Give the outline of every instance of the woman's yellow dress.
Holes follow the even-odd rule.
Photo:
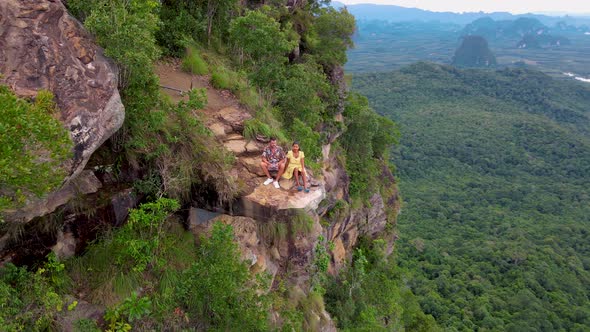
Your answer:
[[[295,157],[292,150],[291,150],[287,153],[286,157],[289,161],[289,163],[286,170],[282,176],[283,178],[287,179],[291,179],[293,176],[294,170],[297,169],[301,172],[303,171],[301,164],[301,160],[305,157],[303,151],[299,151],[298,156],[296,159]]]

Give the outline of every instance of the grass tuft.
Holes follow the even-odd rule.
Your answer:
[[[208,65],[202,57],[198,49],[193,46],[189,46],[184,57],[183,57],[181,66],[184,71],[197,75],[205,75],[209,73]]]
[[[215,88],[236,91],[239,85],[237,81],[238,81],[238,74],[228,69],[225,66],[221,65],[216,67],[212,72],[211,79],[211,83]]]
[[[292,230],[293,234],[308,235],[313,231],[313,227],[315,222],[314,219],[303,210],[298,209],[295,213],[291,220]]]
[[[284,222],[272,220],[271,221],[258,223],[258,232],[263,240],[270,246],[275,245],[287,239],[288,235],[288,231],[287,224]]]

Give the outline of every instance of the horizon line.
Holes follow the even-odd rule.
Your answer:
[[[523,15],[532,14],[559,17],[565,16],[586,17],[590,18],[590,12],[582,12],[562,11],[558,10],[554,11],[549,10],[527,11],[496,10],[491,11],[481,10],[477,11],[469,10],[464,11],[456,10],[448,9],[450,10],[442,10],[428,9],[417,7],[410,7],[401,5],[391,4],[385,4],[370,2],[371,1],[366,2],[352,3],[348,4],[340,0],[331,1],[331,4],[335,3],[339,3],[345,6],[366,5],[397,7],[411,9],[415,9],[439,13],[453,13],[458,14],[481,13],[487,14],[500,13],[508,13],[514,15]]]

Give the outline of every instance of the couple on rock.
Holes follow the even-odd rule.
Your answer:
[[[286,179],[291,179],[294,174],[298,192],[303,190],[307,194],[310,190],[307,183],[304,160],[304,152],[300,150],[298,142],[294,142],[292,145],[292,149],[285,155],[282,148],[277,145],[276,138],[271,138],[269,145],[263,151],[262,156],[261,167],[268,179],[262,184],[267,185],[273,183],[274,187],[278,189],[280,188],[279,181],[281,176]],[[278,172],[275,180],[269,173],[274,171]],[[299,184],[303,182],[303,186]],[[300,183],[300,176],[302,181]]]

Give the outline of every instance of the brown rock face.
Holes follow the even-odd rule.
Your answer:
[[[280,220],[268,221],[260,221],[248,217],[212,214],[203,210],[192,208],[189,215],[189,227],[198,239],[202,235],[210,235],[214,223],[220,221],[233,227],[236,241],[239,247],[242,259],[249,262],[250,270],[257,273],[264,271],[270,276],[274,286],[275,277],[279,275],[287,279],[292,283],[302,288],[306,288],[309,277],[308,267],[311,262],[318,237],[321,233],[322,229],[318,218],[314,219],[312,224],[308,230],[304,232],[296,230],[295,221],[289,219],[294,210],[282,211]],[[285,234],[281,235],[272,231],[276,227],[284,227]]]
[[[101,182],[96,177],[92,171],[86,170],[79,174],[76,178],[62,186],[60,189],[47,195],[45,199],[32,201],[24,208],[15,212],[11,211],[5,213],[4,215],[11,220],[23,220],[28,221],[38,216],[42,216],[53,212],[56,208],[65,204],[77,196],[94,193],[98,191],[102,186]]]
[[[69,171],[66,183],[77,176],[82,170],[93,152],[117,130],[121,127],[124,119],[124,110],[117,88],[117,79],[116,68],[102,55],[102,51],[94,45],[91,38],[83,29],[80,23],[70,16],[61,1],[53,0],[1,0],[0,5],[0,83],[8,85],[20,97],[34,97],[41,88],[51,91],[59,108],[59,120],[70,130],[74,145],[74,157],[64,165]]]
[[[346,98],[347,89],[344,77],[344,70],[342,66],[337,66],[328,72],[328,76],[332,84],[336,87],[339,98],[338,107],[338,113],[341,114],[344,110],[344,102]]]
[[[344,167],[335,156],[338,153],[330,153],[330,146],[324,146],[324,167],[323,172],[327,194],[326,202],[323,209],[319,209],[318,213],[331,224],[326,230],[326,237],[334,243],[334,249],[331,253],[333,259],[330,268],[330,273],[337,274],[347,261],[350,262],[354,246],[358,243],[359,237],[375,238],[381,236],[387,237],[388,244],[387,255],[393,250],[393,243],[397,236],[393,233],[389,234],[384,233],[388,224],[395,225],[397,215],[400,209],[400,199],[395,178],[387,166],[383,165],[380,176],[382,180],[382,186],[381,193],[375,191],[369,200],[369,204],[361,208],[351,208],[347,189],[350,181]],[[342,201],[347,203],[342,205]]]

